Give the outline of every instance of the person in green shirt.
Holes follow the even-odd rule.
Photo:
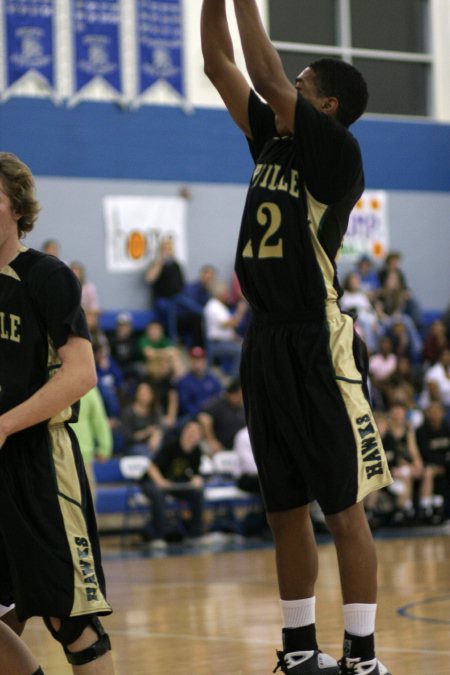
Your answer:
[[[92,466],[94,460],[101,461],[105,461],[111,457],[113,448],[113,439],[111,429],[100,392],[97,386],[87,392],[80,400],[80,408],[78,421],[71,426],[77,437],[85,465],[93,495],[95,491],[95,481]]]
[[[173,366],[175,372],[178,376],[183,370],[183,365],[179,349],[175,346],[170,338],[165,333],[163,325],[157,321],[150,321],[147,325],[144,333],[137,339],[136,346],[136,352],[143,361],[147,370],[150,364],[165,355],[169,357]]]

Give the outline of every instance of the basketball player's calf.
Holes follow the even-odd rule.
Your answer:
[[[83,615],[83,616],[63,618],[44,618],[44,623],[54,638],[62,644],[67,659],[70,664],[74,666],[82,666],[95,661],[111,650],[110,640],[101,623],[96,615]]]

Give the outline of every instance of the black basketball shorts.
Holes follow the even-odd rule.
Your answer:
[[[326,316],[293,317],[259,314],[254,317],[243,347],[241,374],[247,421],[267,512],[292,509],[317,500],[325,514],[337,513],[362,500],[371,492],[392,483],[381,441],[371,410],[366,387],[367,363],[365,346],[354,330],[352,318],[333,305],[326,311]]]
[[[0,603],[7,605],[15,601],[18,618],[24,620],[32,616],[65,617],[89,614],[108,614],[112,611],[105,597],[105,583],[101,560],[94,510],[81,454],[74,433],[63,424],[49,426],[44,423],[15,434],[8,438],[0,453]]]

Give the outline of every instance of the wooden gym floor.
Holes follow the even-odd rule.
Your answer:
[[[256,542],[249,548],[240,543],[222,544],[185,554],[175,549],[169,554],[153,554],[134,548],[121,550],[117,542],[105,537],[102,542],[109,597],[115,612],[103,621],[113,643],[116,675],[269,675],[275,666],[275,649],[280,647],[280,618],[272,547],[270,542]],[[389,668],[393,675],[450,675],[450,532],[443,527],[432,530],[388,533],[388,538],[376,536],[379,559],[379,605],[377,627],[378,656]],[[327,538],[319,547],[320,573],[317,588],[317,625],[321,648],[337,658],[341,656],[342,621],[339,587],[334,548]],[[58,644],[53,641],[39,619],[33,619],[28,624],[23,637],[39,659],[47,675],[69,675],[71,671]]]

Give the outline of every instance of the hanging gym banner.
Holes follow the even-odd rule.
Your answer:
[[[186,199],[179,197],[110,196],[105,196],[103,202],[106,237],[105,249],[107,269],[112,272],[143,271],[157,255],[161,239],[169,237],[173,240],[177,259],[186,265],[187,261],[186,215]]]
[[[348,228],[343,243],[341,255],[341,261],[354,262],[362,255],[367,255],[375,261],[383,260],[389,248],[388,198],[385,191],[365,191],[351,213]]]
[[[12,93],[11,88],[16,92],[21,85],[25,90],[19,93],[35,93],[39,95],[52,95],[54,90],[54,61],[53,57],[54,7],[54,0],[4,0],[3,6],[4,12],[4,22],[6,38],[5,97]]]
[[[138,94],[141,95],[158,82],[163,82],[174,90],[180,97],[184,98],[185,90],[183,70],[182,5],[181,0],[136,0],[136,9],[138,40]]]
[[[74,94],[71,103],[84,98],[102,100],[120,100],[122,96],[122,80],[119,43],[121,10],[120,0],[72,0],[72,25],[74,52]]]

